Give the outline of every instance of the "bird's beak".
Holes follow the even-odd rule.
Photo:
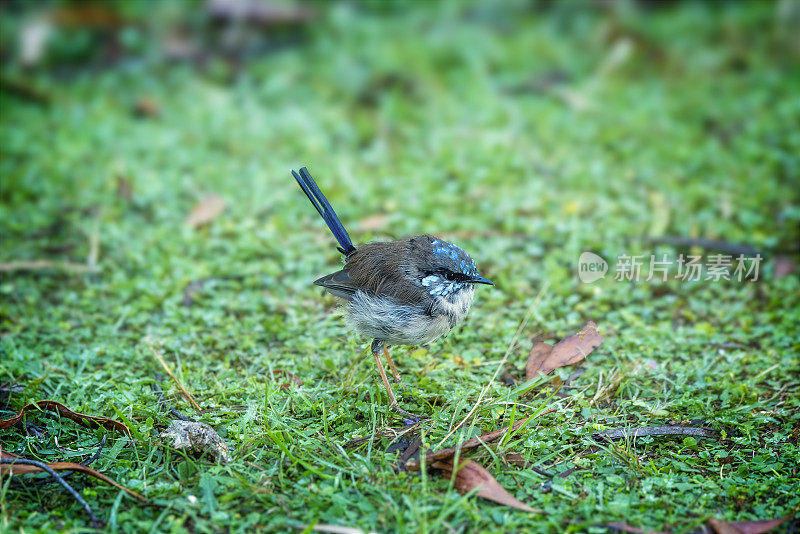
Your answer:
[[[472,277],[469,281],[474,284],[478,283],[481,284],[485,284],[494,286],[495,284],[490,280],[482,276],[478,275]]]

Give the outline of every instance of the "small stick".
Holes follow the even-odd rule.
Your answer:
[[[56,262],[45,260],[36,260],[24,261],[15,261],[0,263],[0,272],[29,271],[35,271],[53,269],[60,270],[75,274],[90,273],[96,273],[100,270],[95,266],[77,263],[67,262]]]
[[[184,387],[170,369],[161,355],[156,351],[154,347],[149,344],[147,344],[151,351],[155,357],[159,362],[167,373],[173,380],[179,388],[186,399],[199,411],[201,411],[201,408],[192,396]]]
[[[100,455],[106,443],[107,434],[106,436],[105,433],[97,449],[93,455],[87,460],[80,463],[80,465],[87,467],[97,459]],[[63,478],[67,478],[75,472],[73,471],[66,471],[59,475]],[[57,439],[56,439],[56,443],[58,446]],[[59,449],[64,450],[60,447],[59,445]]]
[[[480,436],[469,439],[458,445],[436,451],[426,451],[426,464],[435,461],[448,459],[453,456],[458,449],[465,451],[479,446],[502,437],[509,431],[513,432],[529,421],[534,416],[532,415],[515,422],[510,428],[506,427],[501,428]],[[407,466],[413,469],[418,468],[419,461],[408,461]],[[537,416],[538,417],[557,411],[555,407],[547,409]]]
[[[604,438],[610,440],[617,440],[631,437],[635,438],[639,437],[650,436],[680,435],[713,438],[718,437],[714,432],[698,427],[686,427],[665,425],[663,426],[630,428],[609,430],[595,433],[591,436],[597,440]]]
[[[655,244],[661,244],[678,247],[691,247],[696,246],[708,250],[713,250],[733,255],[741,254],[746,255],[755,255],[763,252],[749,245],[734,243],[730,243],[725,241],[699,238],[695,238],[680,236],[664,236],[656,238],[652,238],[645,240]]]
[[[0,464],[17,464],[34,466],[41,469],[46,472],[68,491],[75,500],[79,502],[84,509],[88,513],[94,525],[101,525],[102,523],[94,514],[86,501],[79,495],[75,489],[50,467],[45,463],[34,460],[15,458],[6,459],[2,457]]]
[[[100,243],[100,220],[99,213],[96,213],[93,222],[92,232],[89,235],[89,252],[87,258],[86,265],[91,269],[96,269],[99,257]]]
[[[151,385],[158,398],[159,407],[163,410],[167,411],[179,420],[188,421],[192,420],[180,412],[173,407],[169,405],[164,396],[163,390],[158,382],[155,382]],[[156,380],[160,380],[160,377],[164,377],[160,373],[156,373]]]

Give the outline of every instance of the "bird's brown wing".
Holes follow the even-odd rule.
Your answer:
[[[416,271],[409,263],[409,243],[412,238],[406,238],[393,242],[376,242],[360,245],[357,250],[347,257],[345,268],[348,272],[349,286],[373,296],[393,298],[402,304],[417,304],[421,302],[423,295],[422,287],[414,283],[413,275]]]

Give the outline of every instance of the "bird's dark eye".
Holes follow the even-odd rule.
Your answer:
[[[462,273],[448,270],[445,270],[440,273],[448,280],[455,282],[462,282],[468,280],[470,277]]]

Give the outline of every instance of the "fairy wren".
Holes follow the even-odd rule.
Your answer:
[[[340,220],[308,171],[304,166],[299,172],[292,171],[293,176],[323,219],[339,244],[338,250],[346,257],[343,269],[317,279],[314,284],[324,287],[331,294],[344,300],[346,319],[350,327],[362,336],[372,340],[371,349],[380,375],[388,394],[392,409],[404,415],[413,415],[400,408],[387,378],[379,353],[383,351],[395,380],[400,382],[400,376],[387,351],[388,345],[421,345],[436,339],[447,333],[466,317],[473,301],[475,284],[494,285],[492,281],[480,275],[475,262],[462,248],[431,235],[419,235],[391,241],[366,243],[356,248]]]

